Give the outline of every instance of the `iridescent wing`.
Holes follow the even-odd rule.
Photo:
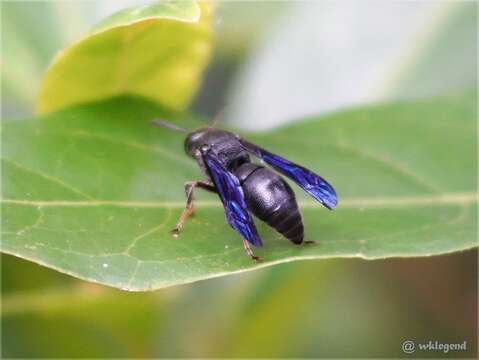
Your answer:
[[[259,247],[263,245],[259,236],[251,215],[248,210],[244,195],[243,190],[236,176],[227,170],[214,153],[209,150],[202,150],[203,159],[222,201],[224,207],[226,219],[230,226],[234,229],[245,239],[253,245]]]
[[[284,175],[290,178],[315,199],[329,209],[334,209],[337,205],[337,197],[336,192],[330,184],[320,176],[305,168],[286,159],[272,153],[242,139],[239,140],[246,150],[265,162]]]

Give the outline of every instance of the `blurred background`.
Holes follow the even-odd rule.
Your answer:
[[[2,256],[2,356],[7,357],[299,357],[402,357],[401,345],[404,340],[467,343],[468,351],[445,354],[452,357],[476,357],[477,348],[477,251],[428,258],[373,261],[347,259],[308,261],[280,265],[257,271],[146,293],[127,293],[84,282],[9,256]],[[223,108],[222,119],[236,126],[252,129],[264,129],[307,116],[370,103],[424,97],[473,89],[477,79],[477,6],[476,2],[371,1],[231,2],[218,2],[215,19],[216,47],[201,88],[191,106],[190,111],[210,117]],[[143,3],[139,1],[20,1],[2,2],[2,119],[22,118],[32,115],[39,81],[54,54],[85,33],[94,24],[118,9]],[[431,358],[445,355],[430,351]]]

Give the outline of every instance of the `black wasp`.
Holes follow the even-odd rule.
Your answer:
[[[186,153],[195,159],[206,176],[206,180],[185,182],[186,205],[175,228],[171,232],[174,236],[178,235],[187,217],[194,211],[193,202],[193,191],[197,187],[219,194],[224,207],[226,220],[232,228],[242,236],[246,252],[253,260],[260,260],[253,253],[250,244],[259,247],[263,245],[259,236],[250,212],[275,229],[295,244],[303,244],[304,230],[302,219],[294,193],[289,184],[275,172],[268,168],[251,162],[249,153],[268,164],[275,170],[293,180],[304,190],[328,209],[334,209],[337,204],[337,197],[334,188],[320,176],[305,168],[277,155],[271,153],[243,139],[233,133],[208,126],[194,131],[187,135],[184,145]],[[176,126],[159,120],[153,120],[152,124],[183,132],[188,132]]]

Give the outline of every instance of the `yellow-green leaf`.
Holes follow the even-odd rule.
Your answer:
[[[47,71],[40,87],[37,107],[40,113],[51,112],[73,104],[83,103],[124,94],[140,95],[156,101],[169,108],[179,110],[186,106],[194,93],[199,83],[201,73],[208,60],[212,44],[211,15],[211,7],[204,3],[200,5],[192,0],[161,2],[125,10],[113,15],[99,24],[86,36],[58,54]]]

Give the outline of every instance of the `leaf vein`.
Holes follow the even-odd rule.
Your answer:
[[[58,185],[70,191],[87,199],[94,201],[95,199],[90,195],[65,182],[62,180],[57,178],[37,171],[27,167],[13,160],[2,157],[2,160],[22,170],[30,173],[40,177]]]
[[[94,134],[83,131],[77,131],[69,134],[74,137],[79,137],[89,139],[93,139],[107,142],[118,145],[121,145],[145,151],[151,152],[158,153],[176,161],[178,161],[190,168],[195,168],[195,164],[189,160],[189,159],[174,152],[171,152],[161,147],[157,146],[150,146],[134,142],[123,141],[106,135]]]
[[[332,146],[343,150],[349,151],[350,153],[360,157],[366,158],[375,162],[379,163],[392,169],[396,172],[414,181],[415,183],[428,190],[435,193],[441,193],[440,189],[411,170],[404,165],[397,162],[389,158],[370,153],[352,146],[345,142],[341,142]]]

